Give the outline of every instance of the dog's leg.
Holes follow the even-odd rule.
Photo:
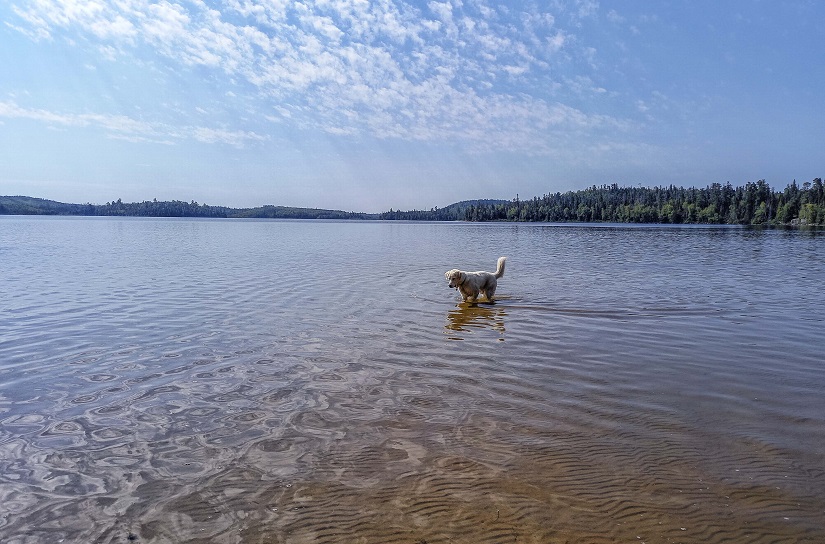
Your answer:
[[[493,302],[495,294],[496,288],[495,286],[491,286],[486,290],[485,295],[488,300],[488,301]]]
[[[480,293],[478,290],[473,290],[470,294],[469,298],[469,302],[474,303],[476,303]]]

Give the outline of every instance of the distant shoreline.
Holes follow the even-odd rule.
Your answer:
[[[799,187],[794,181],[782,191],[773,190],[763,179],[737,187],[715,183],[704,188],[662,187],[620,187],[616,184],[591,187],[583,190],[549,194],[527,200],[514,199],[510,201],[489,199],[465,200],[442,208],[374,213],[268,205],[251,208],[234,208],[179,201],[149,201],[125,203],[120,199],[104,204],[73,204],[25,196],[0,196],[0,215],[112,216],[302,219],[502,222],[688,224],[793,226],[825,226],[825,188],[820,177]]]

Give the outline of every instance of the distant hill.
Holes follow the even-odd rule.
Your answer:
[[[373,214],[335,210],[267,205],[251,208],[233,208],[222,206],[212,206],[195,202],[173,201],[159,201],[155,200],[131,203],[124,203],[120,199],[104,204],[75,204],[25,196],[0,196],[0,215],[34,215],[176,217],[250,218],[313,219],[406,220],[450,221],[465,219],[469,208],[491,207],[506,204],[504,200],[482,199],[461,201],[442,208],[433,208],[429,210],[395,211]]]
[[[224,218],[281,218],[304,219],[376,219],[378,214],[370,214],[310,208],[301,208],[269,205],[255,208],[233,208],[179,201],[147,201],[136,203],[123,203],[120,199],[103,205],[89,204],[74,204],[24,196],[0,196],[0,215],[53,215],[76,216],[128,216],[151,217],[201,217]]]
[[[45,199],[22,196],[0,196],[0,214],[9,215],[53,215],[76,216],[142,216],[165,217],[226,217],[232,210],[226,207],[200,205],[193,201],[189,203],[180,201],[148,201],[137,203],[124,203],[119,199],[113,202],[109,202],[104,205],[64,203]]]
[[[443,221],[589,222],[699,224],[825,226],[825,185],[820,177],[799,186],[794,179],[783,191],[774,190],[763,179],[735,187],[730,184],[713,183],[704,188],[667,186],[643,187],[621,187],[616,184],[590,187],[582,190],[548,194],[527,200],[510,200],[482,199],[461,201],[444,207],[427,210],[398,211],[391,209],[387,212],[373,214],[309,208],[299,208],[270,205],[252,208],[233,208],[178,201],[125,203],[120,200],[103,205],[87,204],[70,204],[23,196],[0,196],[0,214],[102,216],[265,218]]]
[[[0,196],[0,214],[7,215],[83,215],[83,206],[74,204],[66,204],[54,201],[24,196]]]
[[[466,200],[451,204],[443,208],[432,208],[428,210],[397,211],[392,210],[378,214],[378,218],[384,220],[413,220],[436,221],[452,221],[465,220],[468,209],[482,207],[492,207],[506,204],[508,201],[496,199],[478,199],[476,200]]]
[[[590,187],[582,190],[548,194],[527,200],[515,200],[493,205],[476,204],[468,207],[462,219],[469,221],[568,222],[691,224],[825,226],[825,185],[820,177],[799,186],[794,180],[782,190],[774,190],[764,179],[734,187],[730,184],[713,183],[703,188],[670,186],[638,187],[621,187],[616,184]]]

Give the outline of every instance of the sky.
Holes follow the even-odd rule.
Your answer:
[[[0,5],[0,195],[25,195],[73,203],[158,200],[179,200],[235,207],[250,207],[268,204],[365,212],[426,209],[477,198],[522,199],[613,183],[625,186],[740,184],[761,179],[778,189],[825,175],[825,3],[817,0],[696,0],[684,1],[508,0],[239,0],[215,1],[119,0],[1,0]]]

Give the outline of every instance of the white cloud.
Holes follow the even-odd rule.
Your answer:
[[[582,18],[588,17],[592,16],[598,11],[599,5],[598,1],[594,0],[576,0],[577,10],[577,15]]]
[[[344,34],[342,30],[336,26],[331,18],[326,16],[310,16],[306,18],[305,23],[309,24],[317,32],[324,36],[329,40],[333,42],[339,42]]]
[[[166,143],[177,141],[192,140],[208,143],[221,143],[243,148],[247,143],[264,141],[268,137],[249,131],[237,131],[196,126],[177,126],[161,123],[151,123],[120,115],[58,113],[42,109],[34,109],[24,108],[11,101],[2,101],[0,105],[0,119],[26,119],[45,123],[51,128],[77,127],[82,128],[90,127],[104,130],[110,137],[132,141]]]
[[[581,76],[574,76],[576,77],[564,79],[565,85],[572,91],[581,95],[596,94],[603,94],[607,92],[606,89],[595,84],[589,77]]]
[[[247,142],[254,141],[262,141],[267,138],[252,132],[227,130],[204,127],[192,127],[186,132],[190,133],[195,140],[206,143],[222,143],[238,147],[243,147]]]
[[[137,32],[137,30],[133,24],[120,15],[116,15],[113,20],[108,21],[104,20],[98,20],[90,23],[89,28],[93,34],[102,39],[108,39],[113,37],[129,39],[134,37]]]
[[[519,76],[527,72],[530,69],[524,65],[517,66],[511,65],[506,65],[502,67],[503,70],[512,76]]]
[[[625,18],[619,14],[614,10],[610,10],[606,16],[607,20],[615,24],[621,24],[625,22]]]
[[[580,132],[607,126],[622,131],[628,123],[561,103],[556,95],[565,81],[590,81],[587,75],[565,78],[556,75],[561,50],[576,47],[578,57],[587,59],[594,70],[596,50],[580,43],[560,23],[559,13],[580,18],[592,16],[599,8],[594,0],[572,0],[552,13],[532,6],[492,5],[485,1],[430,1],[420,8],[398,0],[318,0],[301,4],[284,0],[232,0],[217,8],[197,0],[189,3],[140,0],[33,0],[13,7],[20,20],[13,25],[32,39],[89,40],[109,61],[149,50],[182,69],[194,67],[242,81],[264,115],[295,126],[343,135],[367,134],[383,138],[462,142],[475,149],[543,150],[556,144],[561,127]],[[118,128],[109,124],[110,118],[90,119],[76,114],[70,122],[93,124],[115,134],[176,140],[182,138],[239,145],[261,139],[255,131],[183,127],[178,134],[164,124]],[[224,95],[234,97],[243,86],[234,85]],[[581,83],[568,90],[581,95]],[[592,92],[606,91],[590,84]],[[518,92],[511,86],[518,79]]]
[[[453,18],[452,7],[449,2],[443,2],[431,1],[428,3],[428,7],[443,23],[451,23]]]

